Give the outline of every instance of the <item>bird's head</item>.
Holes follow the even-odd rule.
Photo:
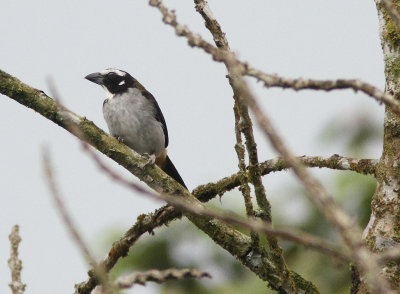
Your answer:
[[[99,72],[93,73],[86,76],[85,79],[100,85],[108,92],[112,94],[112,95],[124,93],[127,89],[135,86],[135,79],[128,73],[122,70],[116,69],[106,69]]]

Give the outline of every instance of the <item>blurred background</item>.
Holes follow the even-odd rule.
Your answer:
[[[53,78],[64,105],[107,130],[102,115],[103,90],[84,79],[87,74],[110,67],[126,70],[142,83],[157,99],[166,119],[170,137],[169,154],[190,189],[237,172],[232,92],[226,79],[226,69],[200,50],[188,47],[185,39],[176,37],[172,29],[162,23],[159,11],[148,6],[147,1],[59,0],[20,1],[2,0],[0,4],[0,68],[24,82],[49,94],[47,78]],[[44,181],[41,154],[43,146],[49,147],[65,203],[89,247],[100,260],[105,256],[112,243],[134,224],[139,214],[150,212],[162,205],[115,184],[106,175],[102,174],[82,150],[78,141],[64,130],[5,96],[0,96],[0,133],[3,141],[0,147],[0,293],[9,293],[8,284],[11,279],[7,263],[10,247],[8,238],[12,225],[19,224],[22,237],[20,256],[23,261],[22,279],[27,285],[27,293],[72,293],[74,284],[86,280],[88,267],[55,210]],[[383,60],[380,46],[378,17],[373,1],[354,0],[322,1],[246,1],[210,0],[209,4],[227,36],[231,47],[241,59],[266,72],[289,77],[309,77],[321,79],[358,78],[384,89]],[[344,156],[380,158],[384,107],[365,95],[347,91],[324,92],[266,89],[250,78],[251,87],[287,143],[299,155],[318,155],[329,156],[336,153]],[[142,293],[265,293],[266,284],[240,265],[184,218],[156,231],[155,236],[145,236],[134,246],[129,257],[121,261],[113,272],[115,276],[128,270],[191,266],[211,272],[213,280],[171,282],[161,286],[153,284],[133,288]],[[263,177],[276,226],[293,226],[332,240],[338,240],[338,236],[308,201],[301,186],[289,171]],[[322,293],[347,293],[349,289],[349,267],[313,251],[282,241],[289,267],[316,283]],[[313,173],[323,182],[338,202],[364,227],[368,221],[370,199],[376,182],[370,177],[352,173],[314,169]],[[211,42],[211,37],[192,1],[169,0],[164,3],[175,10],[179,21]],[[235,190],[211,202],[222,208],[244,213],[243,201],[239,192]],[[277,155],[262,134],[256,129],[260,162]],[[131,176],[115,163],[102,156],[109,166],[126,177]]]

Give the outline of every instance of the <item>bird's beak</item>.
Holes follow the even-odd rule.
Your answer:
[[[86,79],[97,84],[102,85],[103,85],[103,75],[101,73],[97,72],[95,73],[93,73],[86,76],[85,79]]]

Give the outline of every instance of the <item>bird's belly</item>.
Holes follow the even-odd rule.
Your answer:
[[[143,154],[143,153],[152,154],[159,156],[165,148],[165,139],[163,130],[161,124],[153,117],[150,112],[147,116],[146,112],[138,110],[115,107],[106,103],[104,106],[103,111],[104,117],[106,121],[111,135],[120,139],[128,146],[137,152]]]

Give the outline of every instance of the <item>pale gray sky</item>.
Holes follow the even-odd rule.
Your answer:
[[[144,0],[116,1],[2,0],[0,6],[0,68],[28,84],[49,93],[45,78],[50,76],[54,79],[65,105],[75,112],[92,120],[100,127],[106,128],[102,115],[103,90],[84,79],[85,75],[109,67],[121,68],[131,73],[156,97],[165,116],[170,136],[169,153],[189,188],[233,174],[238,167],[234,147],[232,96],[223,65],[214,63],[202,50],[189,48],[184,39],[176,37],[172,29],[162,24],[160,13]],[[134,223],[138,214],[151,211],[161,205],[116,185],[99,171],[82,151],[76,139],[57,126],[5,96],[0,96],[0,130],[3,140],[0,149],[0,293],[9,293],[10,274],[7,265],[9,250],[8,235],[13,224],[20,224],[22,239],[20,250],[24,268],[22,278],[28,284],[27,293],[72,293],[74,284],[86,279],[86,265],[54,209],[44,183],[40,153],[43,145],[49,145],[65,201],[86,241],[95,249],[105,230],[115,227],[126,229]],[[209,0],[210,5],[238,56],[266,72],[292,77],[335,78],[359,78],[382,88],[384,84],[382,53],[380,49],[377,14],[373,1],[351,0],[323,1],[318,0],[298,1],[255,1]],[[370,111],[381,124],[383,108],[369,97],[349,91],[326,93],[267,90],[250,80],[257,96],[291,147],[300,155],[329,155],[342,151],[313,145],[313,139],[326,121],[334,116],[351,123],[351,113],[355,108]],[[208,40],[212,40],[191,1],[170,0],[165,3],[177,11],[178,20]],[[258,134],[261,161],[275,156],[267,142]],[[273,177],[267,180],[272,204],[275,190]],[[119,166],[107,159],[109,166],[128,176]],[[378,148],[371,151],[370,157],[379,157]]]

